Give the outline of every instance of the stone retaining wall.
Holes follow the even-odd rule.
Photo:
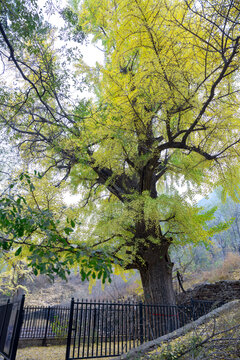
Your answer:
[[[190,302],[191,298],[196,299],[214,301],[221,301],[228,302],[236,299],[240,299],[240,279],[235,281],[221,281],[214,283],[204,283],[196,286],[192,289],[187,290],[186,293],[181,293],[177,295],[177,303],[180,304]]]

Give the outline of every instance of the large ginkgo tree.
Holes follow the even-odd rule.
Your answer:
[[[81,269],[81,255],[74,257],[78,248],[87,247],[91,257],[96,256],[125,269],[137,269],[140,273],[146,302],[172,304],[176,302],[172,282],[172,264],[169,253],[172,247],[203,242],[207,245],[212,234],[225,228],[223,223],[209,229],[207,223],[214,215],[215,208],[205,213],[196,204],[196,194],[203,195],[221,184],[224,196],[228,193],[237,200],[239,191],[239,76],[240,6],[238,1],[188,0],[94,0],[72,1],[61,13],[67,25],[60,31],[61,41],[66,43],[66,48],[59,49],[55,42],[58,32],[36,12],[37,3],[19,1],[15,8],[10,0],[1,2],[1,59],[14,78],[12,83],[4,76],[0,96],[0,120],[31,165],[37,163],[42,176],[46,174],[61,186],[69,182],[81,198],[76,212],[77,222],[81,221],[79,228],[70,236],[66,229],[67,242],[57,235],[52,239],[53,248],[60,238],[62,250],[54,259],[72,258],[69,266],[76,261]],[[91,67],[83,61],[79,50],[71,50],[68,45],[72,40],[81,41],[88,36],[105,53],[104,63]],[[81,90],[87,86],[94,95],[88,100],[81,99]],[[99,266],[89,276],[106,276]],[[39,243],[33,236],[34,252],[38,244],[44,252],[44,239]],[[14,240],[11,244],[18,243],[19,234],[11,235]]]

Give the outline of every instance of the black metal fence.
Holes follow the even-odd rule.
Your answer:
[[[23,317],[24,295],[21,301],[15,301],[11,302],[8,300],[6,304],[0,305],[0,353],[4,358],[6,360],[15,360],[17,349],[20,333]]]
[[[154,305],[146,305],[141,303],[126,303],[100,302],[76,301],[72,300],[71,306],[66,356],[66,360],[106,357],[113,356],[117,356],[145,342],[156,338],[173,331],[205,314],[211,310],[214,302],[197,302],[190,305],[182,306]]]
[[[195,320],[202,316],[206,314],[215,308],[222,306],[224,303],[224,301],[215,301],[199,300],[193,299],[192,298],[191,303],[193,314],[193,320]]]
[[[67,360],[115,356],[119,355],[135,347],[144,342],[151,340],[168,333],[196,319],[212,310],[215,305],[222,305],[210,301],[192,300],[191,304],[179,306],[155,305],[146,305],[141,303],[123,302],[110,302],[98,301],[90,302],[86,300],[78,301],[72,300],[71,307],[52,307],[30,306],[24,308],[24,317],[20,337],[22,339],[41,339],[43,346],[48,341],[46,340],[59,338],[68,340],[67,345]]]
[[[21,339],[42,339],[42,344],[45,345],[47,340],[53,338],[67,338],[68,328],[69,324],[70,308],[68,307],[59,307],[61,306],[53,307],[29,306],[24,308],[24,316],[23,323],[20,336]]]

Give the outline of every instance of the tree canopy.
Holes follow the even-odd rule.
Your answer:
[[[59,255],[54,249],[54,244],[65,243],[61,235],[54,233],[54,237],[44,237],[40,245],[33,237],[30,252],[46,241],[52,249],[53,262],[70,260],[81,264],[81,255],[75,256],[84,244],[87,256],[88,251],[98,252],[101,265],[105,262],[119,264],[125,269],[138,269],[141,275],[146,301],[174,303],[169,247],[202,242],[207,244],[211,236],[227,226],[222,222],[210,228],[206,222],[214,217],[214,208],[204,213],[197,205],[194,195],[207,193],[221,184],[224,194],[237,199],[239,194],[239,77],[239,5],[237,1],[189,0],[178,1],[166,0],[100,0],[71,1],[61,14],[67,24],[60,32],[44,20],[34,1],[17,1],[3,0],[0,6],[1,59],[6,74],[12,74],[12,81],[3,76],[0,92],[0,121],[27,160],[30,171],[36,166],[42,178],[46,177],[61,189],[69,185],[82,197],[75,210],[77,221],[81,223],[75,236],[67,240],[74,251],[64,248]],[[84,63],[78,47],[70,49],[71,40],[83,41],[89,35],[93,40],[105,52],[105,63],[91,67]],[[86,86],[94,93],[91,99],[84,99],[80,94]],[[45,208],[34,204],[26,211],[37,211],[36,219]],[[60,48],[55,41],[59,35],[65,44]],[[17,233],[13,242],[22,241],[23,233]],[[4,211],[8,205],[4,199],[1,203]],[[19,206],[25,206],[19,194]],[[99,271],[99,278],[107,273]]]

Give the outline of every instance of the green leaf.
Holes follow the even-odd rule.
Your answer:
[[[65,227],[64,230],[64,231],[68,236],[71,232],[75,231],[73,229],[69,227]]]
[[[38,275],[38,271],[35,267],[33,270],[34,275],[37,276]]]
[[[15,253],[15,257],[16,256],[20,255],[22,251],[22,247],[19,247]]]
[[[23,226],[22,226],[18,228],[17,230],[17,234],[20,238],[21,237],[24,235],[25,230]]]

